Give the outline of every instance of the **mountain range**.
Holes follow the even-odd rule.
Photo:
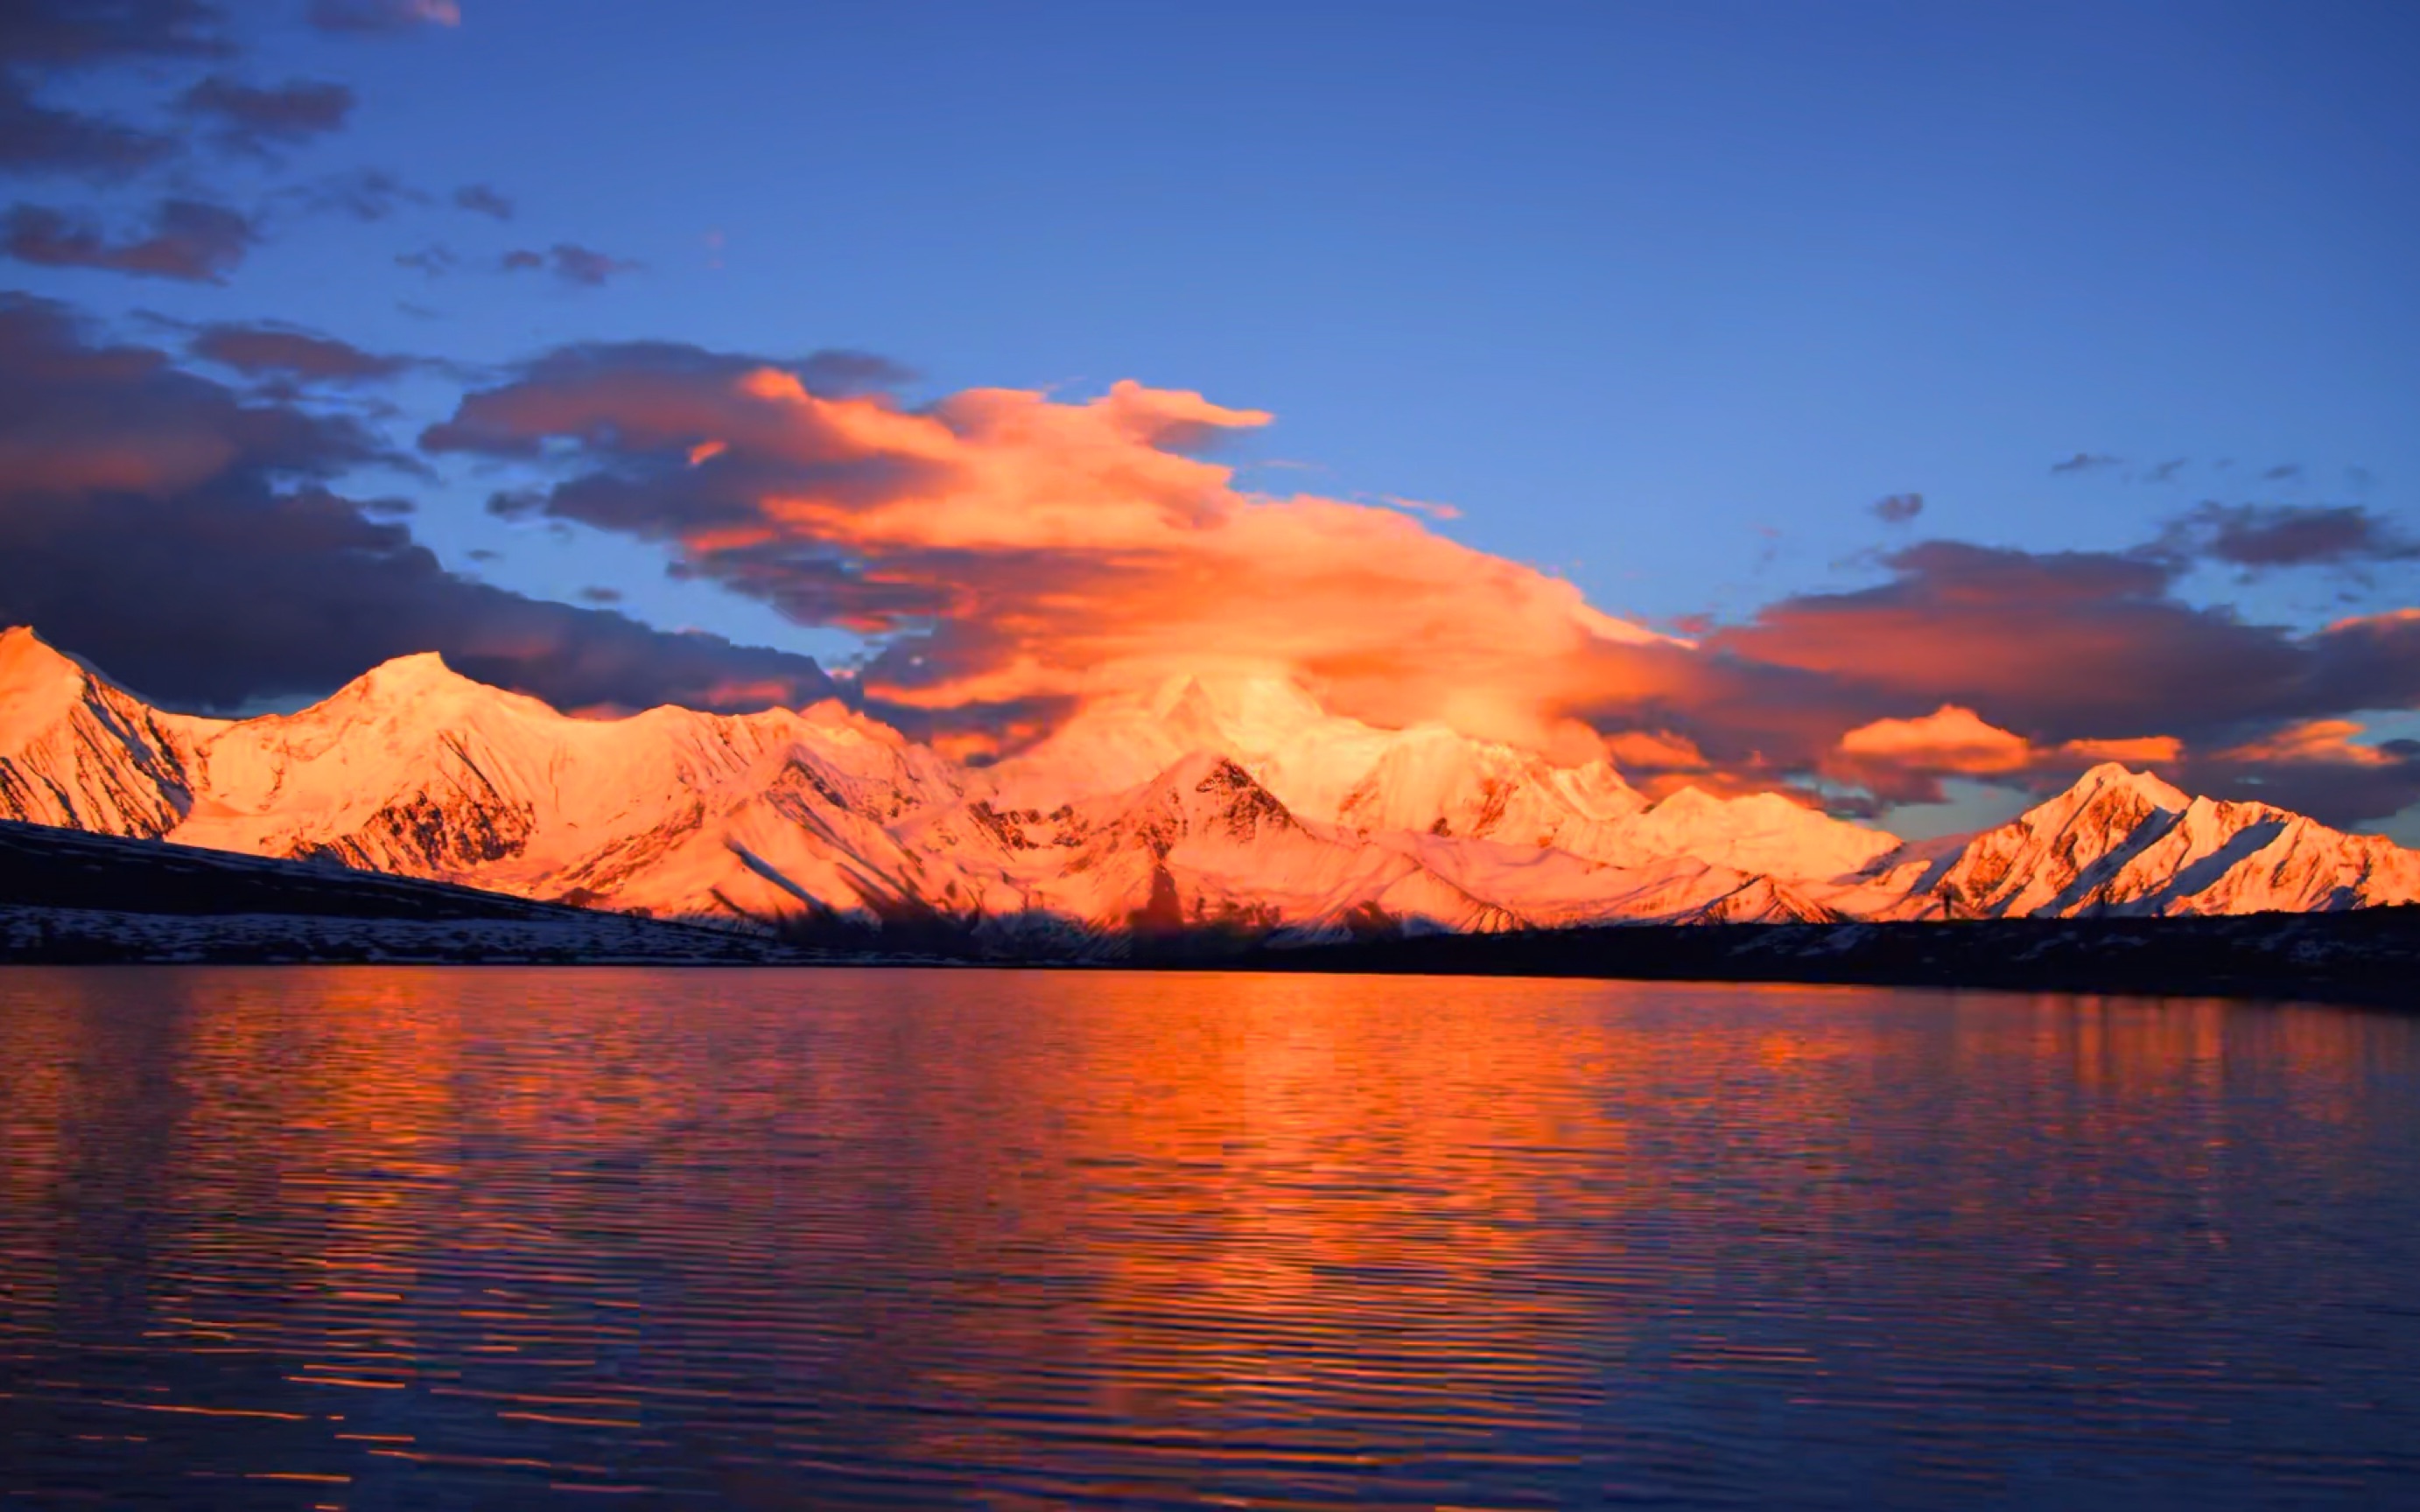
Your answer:
[[[1134,935],[1212,929],[1282,944],[1392,933],[1484,933],[1614,923],[1745,923],[2332,911],[2420,901],[2420,853],[2264,804],[2191,797],[2153,776],[2105,764],[2011,822],[1971,837],[1913,844],[1770,794],[1728,798],[1687,787],[1651,802],[1604,759],[1575,767],[1435,726],[1388,731],[1329,712],[1299,687],[1274,679],[1174,677],[1144,694],[1096,701],[1027,751],[985,768],[961,764],[838,702],[728,717],[667,706],[619,718],[582,717],[456,674],[434,654],[388,661],[302,712],[227,720],[159,711],[21,626],[0,633],[0,818],[473,886],[521,897],[768,933],[941,924],[1002,953],[1116,955]]]

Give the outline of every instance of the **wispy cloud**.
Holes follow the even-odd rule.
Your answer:
[[[45,207],[21,204],[13,208],[0,225],[0,251],[20,261],[45,267],[78,268],[194,283],[220,283],[240,264],[257,240],[257,231],[244,216],[225,207],[194,200],[169,199],[158,205],[147,231],[115,238],[95,221]]]
[[[2180,554],[2252,569],[2320,565],[2350,566],[2420,559],[2420,545],[2391,520],[2362,505],[2226,504],[2211,500],[2167,524],[2159,548]]]
[[[101,180],[120,178],[172,158],[179,148],[174,138],[93,115],[48,106],[38,101],[23,82],[10,73],[0,71],[0,171],[73,175]]]
[[[516,208],[513,202],[491,185],[481,183],[460,186],[453,193],[453,202],[458,208],[502,221],[510,221],[515,215]]]
[[[282,192],[280,196],[300,204],[306,210],[317,213],[339,214],[363,223],[383,222],[407,206],[426,206],[431,197],[389,170],[367,167],[322,177]]]
[[[567,285],[588,287],[600,286],[618,276],[637,270],[639,265],[577,244],[558,242],[545,252],[520,248],[504,254],[498,266],[504,271],[549,270],[558,280]]]
[[[427,26],[456,27],[462,22],[457,0],[312,0],[305,14],[310,23],[320,30],[341,34],[372,35],[408,32]]]
[[[213,123],[218,141],[234,149],[260,155],[275,147],[294,147],[344,129],[356,101],[352,89],[339,83],[296,80],[275,87],[250,86],[221,74],[211,74],[191,85],[178,99],[178,110],[186,116]]]
[[[282,324],[224,322],[199,327],[189,346],[193,354],[201,359],[253,377],[267,376],[300,381],[356,382],[394,378],[414,365],[411,358],[369,352],[341,340]]]
[[[2054,463],[2049,470],[2055,474],[2071,474],[2100,471],[2121,465],[2123,459],[2111,455],[2078,452],[2066,459]]]

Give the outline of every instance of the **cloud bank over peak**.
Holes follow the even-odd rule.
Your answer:
[[[923,710],[1018,705],[1156,683],[1173,668],[1210,665],[1300,678],[1354,715],[1395,725],[1440,719],[1479,733],[1544,747],[1595,739],[1560,712],[1621,678],[1618,656],[1665,644],[1662,637],[1593,609],[1571,583],[1456,543],[1402,510],[1305,495],[1267,498],[1237,489],[1233,469],[1204,454],[1273,417],[1129,380],[1082,402],[1011,389],[969,389],[915,409],[859,388],[880,371],[862,361],[817,360],[797,368],[692,347],[560,352],[500,387],[472,394],[423,440],[429,451],[530,459],[551,445],[570,459],[547,486],[500,500],[499,511],[566,520],[670,544],[679,570],[772,604],[799,623],[845,626],[879,642],[862,680],[871,696]]]
[[[2344,820],[2395,811],[2420,795],[2420,767],[2390,744],[2361,744],[2356,715],[2420,704],[2420,624],[2386,616],[2301,633],[2180,598],[2178,583],[2201,562],[2317,564],[2401,552],[2400,538],[2373,515],[2277,507],[2199,513],[2135,550],[2046,552],[1921,539],[1879,559],[1885,580],[1849,592],[1791,595],[1688,641],[1603,613],[1569,581],[1451,540],[1426,518],[1374,503],[1242,490],[1219,449],[1273,423],[1268,413],[1127,380],[1080,400],[1011,389],[969,389],[917,406],[832,378],[826,359],[794,364],[672,344],[566,348],[465,399],[422,445],[530,470],[489,505],[499,516],[574,523],[665,546],[673,571],[766,602],[799,624],[845,628],[869,639],[861,693],[961,742],[1020,739],[1082,699],[1155,684],[1178,669],[1228,671],[1299,680],[1342,712],[1385,726],[1436,722],[1569,758],[1618,749],[1645,779],[1745,788],[1843,784],[1874,803],[1938,800],[1946,776],[2045,788],[2107,759],[2179,768],[2206,789],[2268,795]],[[2312,720],[2355,724],[2290,764],[2260,754]]]

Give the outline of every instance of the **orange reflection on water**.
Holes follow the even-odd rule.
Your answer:
[[[1385,1481],[1402,1505],[1479,1500],[1492,1474],[1571,1473],[1597,1433],[1649,1432],[1683,1381],[1802,1406],[1859,1390],[1951,1394],[1978,1353],[2022,1365],[2176,1312],[2206,1260],[2264,1232],[2274,1168],[2351,1201],[2384,1180],[2379,1070],[2414,1062],[2405,1020],[2220,1004],[1792,988],[1106,973],[349,970],[23,972],[0,981],[0,1275],[12,1301],[4,1361],[76,1411],[250,1413],[256,1439],[163,1439],[156,1450],[239,1475],[515,1473],[623,1487],[700,1456],[719,1485],[782,1488],[785,1462],[873,1475],[954,1466],[1009,1505],[1053,1505],[1107,1464],[1140,1495],[1185,1496],[1237,1475],[1317,1497]],[[1965,1472],[1994,1473],[2010,1449],[1978,1430],[1951,1438]],[[1658,1439],[1655,1463],[1714,1472],[1715,1441]]]

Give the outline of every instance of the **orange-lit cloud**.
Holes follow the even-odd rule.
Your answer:
[[[1847,757],[1920,769],[1975,775],[2005,773],[2025,767],[2033,758],[2032,745],[2023,737],[1987,723],[1968,708],[1946,704],[1932,714],[1915,719],[1881,719],[1849,731],[1840,738],[1838,748]]]
[[[2082,766],[2112,761],[2136,767],[2172,767],[2185,756],[2183,743],[2173,736],[2142,736],[2114,739],[2076,739],[2044,746],[1986,721],[1972,709],[1946,703],[1931,714],[1915,718],[1885,718],[1852,729],[1840,737],[1831,772],[1883,786],[1878,778],[1905,775],[1993,778],[2037,772],[2058,779]]]
[[[538,435],[612,430],[634,450],[677,452],[681,475],[641,467],[557,487],[546,512],[677,542],[683,570],[771,600],[798,617],[897,639],[866,671],[869,694],[923,710],[1075,698],[1206,667],[1299,677],[1349,711],[1387,724],[1438,719],[1481,734],[1593,755],[1595,735],[1568,718],[1567,709],[1621,689],[1627,656],[1674,643],[1590,608],[1573,584],[1454,542],[1398,509],[1304,495],[1269,499],[1237,490],[1230,466],[1195,455],[1225,435],[1267,425],[1270,415],[1128,381],[1081,404],[1018,390],[969,390],[915,411],[876,396],[819,394],[789,371],[760,366],[695,381],[658,374],[476,396],[433,443],[513,451]]]
[[[462,403],[422,444],[542,469],[549,482],[497,497],[497,513],[570,520],[667,544],[675,571],[766,602],[798,623],[847,628],[868,639],[860,693],[966,755],[1010,751],[1087,696],[1152,683],[1177,670],[1275,673],[1303,681],[1339,710],[1385,726],[1431,720],[1575,759],[1606,753],[1650,782],[1738,790],[1841,781],[1881,802],[1933,798],[1945,775],[2039,788],[2100,760],[2180,769],[2223,788],[2258,775],[2223,754],[2301,721],[2420,703],[2420,617],[2368,616],[2305,636],[2180,601],[2173,591],[2195,547],[2158,543],[2133,552],[2031,553],[1933,539],[1887,555],[1875,587],[1779,599],[1743,623],[1679,640],[1602,612],[1567,580],[1453,541],[1415,503],[1245,491],[1219,450],[1272,423],[1267,413],[1126,380],[1082,401],[1016,389],[969,389],[917,407],[867,389],[892,378],[862,354],[785,364],[666,345],[567,348]],[[2394,751],[2357,801],[2379,812],[2420,794],[2420,764]]]
[[[2317,719],[2292,725],[2223,752],[2223,759],[2242,764],[2320,764],[2357,766],[2393,765],[2397,758],[2377,746],[2354,741],[2366,729],[2361,723],[2347,719]]]

